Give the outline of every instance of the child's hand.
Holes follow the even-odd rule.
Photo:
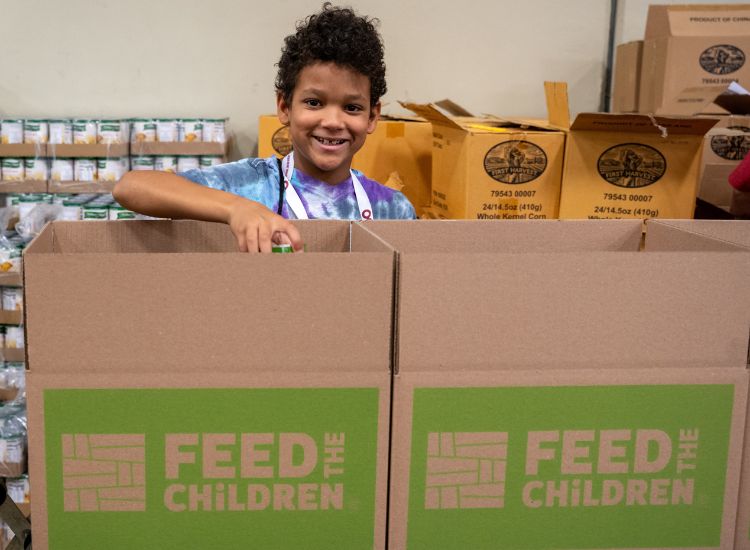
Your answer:
[[[240,251],[254,253],[260,252],[265,253],[271,253],[272,244],[291,244],[295,252],[302,251],[303,244],[297,228],[288,220],[276,214],[261,204],[257,202],[238,197],[231,206],[229,212],[229,218],[227,222],[237,240]]]

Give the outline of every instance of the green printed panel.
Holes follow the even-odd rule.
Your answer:
[[[543,549],[712,547],[719,546],[734,389],[733,385],[666,385],[656,386],[458,388],[427,388],[414,390],[413,426],[408,519],[408,549]]]
[[[375,388],[267,389],[168,389],[46,390],[44,394],[49,544],[54,549],[179,548],[333,548],[343,543],[347,548],[372,548],[374,537],[375,495],[379,390]]]

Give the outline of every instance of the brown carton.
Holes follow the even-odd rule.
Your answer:
[[[304,254],[249,255],[236,252],[236,243],[226,225],[187,221],[157,222],[56,222],[48,225],[25,251],[24,280],[28,349],[28,405],[35,547],[63,549],[121,544],[165,548],[260,546],[277,548],[384,547],[390,388],[390,352],[394,251],[361,228],[342,221],[297,222],[308,249]]]
[[[638,112],[638,101],[640,82],[643,41],[639,40],[618,45],[616,51],[612,108],[613,112],[627,113]]]
[[[389,548],[732,548],[747,390],[747,306],[736,299],[750,275],[750,254],[718,243],[683,252],[665,242],[668,251],[641,251],[641,222],[637,220],[601,221],[537,221],[497,224],[473,222],[375,222],[364,226],[398,250],[398,269]]]
[[[734,81],[746,86],[750,78],[750,65],[746,61],[750,46],[750,4],[705,5],[695,4],[691,5],[655,5],[649,6],[644,43],[639,103],[639,112],[671,115],[680,113],[677,97],[686,88],[701,86],[726,85]]]
[[[560,218],[692,218],[698,189],[703,138],[707,131],[716,123],[716,119],[650,117],[645,115],[623,115],[596,113],[583,113],[577,117],[570,128],[560,204]]]
[[[423,120],[417,119],[383,117],[378,122],[375,132],[367,137],[365,144],[353,159],[352,167],[362,172],[368,177],[403,192],[414,206],[419,216],[425,208],[430,207],[431,193],[431,175],[432,133],[431,126]],[[291,152],[291,143],[287,127],[281,124],[276,115],[266,115],[259,118],[258,156],[263,157],[275,156],[282,157]]]
[[[750,221],[716,221],[710,220],[683,221],[669,220],[660,222],[653,227],[658,227],[660,233],[668,234],[673,241],[681,238],[674,236],[681,233],[691,237],[681,239],[681,246],[686,249],[690,249],[697,242],[697,238],[714,241],[713,246],[737,246],[750,251]],[[739,494],[739,502],[736,533],[734,550],[750,550],[750,406],[746,426],[743,462]],[[746,311],[750,311],[750,301],[744,288],[735,288],[737,297],[744,305]]]
[[[432,210],[442,219],[550,219],[557,218],[565,139],[563,132],[546,124],[523,120],[506,120],[495,117],[446,116],[434,105],[403,103],[406,107],[433,124],[432,189]]]

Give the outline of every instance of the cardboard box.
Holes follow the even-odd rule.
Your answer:
[[[46,154],[46,144],[0,144],[0,157],[44,157]]]
[[[201,156],[201,155],[226,157],[229,146],[229,142],[130,142],[130,154],[134,156],[147,155],[188,155]]]
[[[669,220],[660,222],[659,226],[660,232],[682,232],[691,236],[684,248],[696,242],[696,237],[702,237],[720,242],[721,246],[734,245],[750,251],[750,221],[712,221],[702,220],[690,222]],[[750,550],[750,408],[749,406],[746,428],[742,471],[739,495],[739,504],[736,534],[734,550]],[[750,300],[742,288],[737,288],[737,298],[743,300],[746,311],[750,311]]]
[[[750,79],[750,63],[745,62],[750,52],[750,4],[706,5],[649,5],[644,44],[639,102],[639,112],[671,115],[679,113],[679,104],[675,101],[679,93],[686,88],[711,85],[726,85],[735,80],[746,87]]]
[[[35,548],[100,548],[104,546],[178,548],[254,546],[272,548],[384,547],[385,532],[394,252],[362,229],[343,221],[296,222],[308,247],[305,254],[253,255],[237,253],[235,240],[226,225],[187,221],[140,222],[53,222],[25,249],[24,278],[29,373],[27,383]]]
[[[565,167],[560,203],[560,218],[693,218],[699,183],[703,138],[707,131],[716,123],[716,119],[651,117],[643,115],[623,115],[596,113],[580,113],[571,126],[566,150]]]
[[[402,103],[406,107],[433,124],[432,191],[432,209],[442,219],[549,219],[557,217],[563,162],[565,134],[557,128],[522,120],[506,120],[495,117],[482,118],[449,116],[444,114],[434,105]]]
[[[46,156],[51,157],[92,158],[103,158],[128,156],[130,152],[130,147],[128,143],[119,143],[117,144],[47,144],[47,151]]]
[[[612,106],[612,111],[623,113],[638,112],[638,101],[640,82],[643,41],[639,40],[618,45],[616,49]]]
[[[730,246],[719,252],[639,252],[642,223],[636,220],[590,222],[548,221],[489,224],[473,222],[373,222],[364,226],[398,250],[398,277],[389,548],[732,548],[747,387],[747,309],[736,297],[750,275],[750,255]]]
[[[415,208],[419,216],[425,208],[430,207],[431,191],[432,130],[429,123],[415,118],[398,118],[382,117],[378,122],[375,132],[367,137],[365,144],[354,157],[352,167],[364,173],[367,177],[403,192]],[[292,149],[287,126],[282,125],[276,115],[260,116],[259,125],[258,156],[265,157],[275,155],[279,157],[286,156]]]

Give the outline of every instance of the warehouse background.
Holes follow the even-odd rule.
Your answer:
[[[1,0],[0,5],[3,49],[0,58],[0,116],[39,117],[228,116],[236,139],[232,156],[249,156],[257,151],[257,116],[275,111],[273,80],[283,38],[293,30],[295,22],[320,9],[321,0],[279,0],[273,3],[235,0],[160,0],[131,0],[126,3],[113,0]],[[527,0],[523,3],[507,0],[470,0],[458,6],[451,2],[354,0],[340,3],[352,6],[360,13],[378,17],[386,46],[389,92],[383,100],[393,112],[397,100],[428,101],[448,97],[474,112],[511,116],[545,116],[543,80],[568,81],[573,112],[599,110],[602,101],[608,54],[611,1],[605,0]],[[691,3],[683,1],[618,0],[614,30],[615,44],[642,38],[648,3]],[[738,0],[704,0],[700,3],[742,3]]]

